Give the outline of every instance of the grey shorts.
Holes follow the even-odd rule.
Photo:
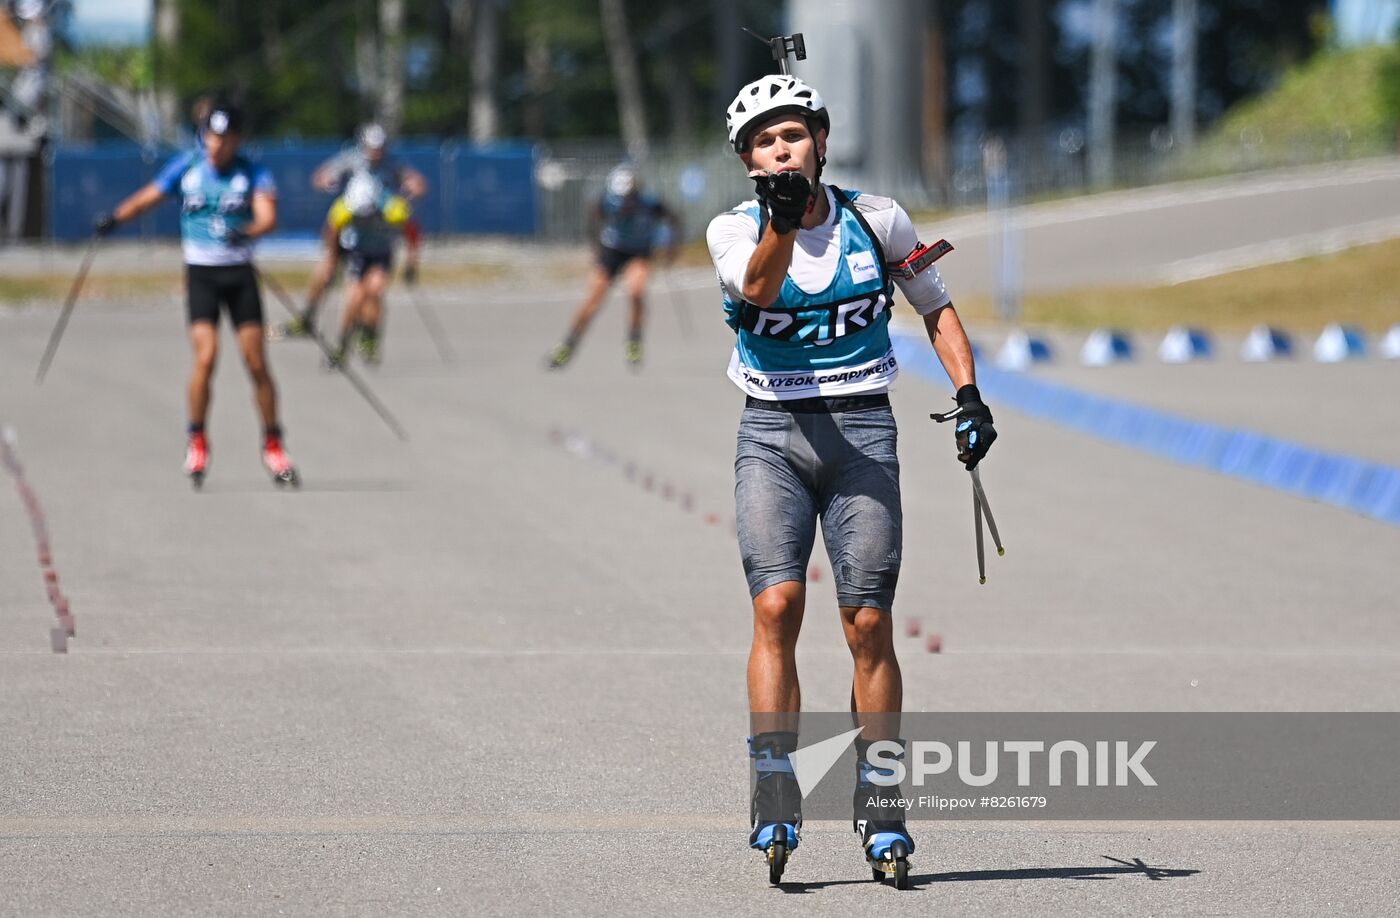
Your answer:
[[[819,518],[841,607],[872,607],[891,611],[901,562],[902,530],[896,424],[888,405],[861,410],[803,413],[746,406],[740,420],[736,460],[736,518],[741,555],[751,597],[782,581],[804,582]]]

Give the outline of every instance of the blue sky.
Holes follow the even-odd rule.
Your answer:
[[[143,41],[148,37],[153,5],[152,0],[73,0],[72,36],[75,41],[85,44],[123,44]]]

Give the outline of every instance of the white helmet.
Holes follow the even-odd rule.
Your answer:
[[[748,135],[757,124],[782,114],[797,114],[816,118],[818,126],[830,132],[830,119],[825,104],[814,88],[797,77],[781,74],[773,74],[761,78],[743,87],[727,109],[726,117],[729,141],[737,152],[742,152],[747,145]]]
[[[379,209],[379,201],[382,191],[382,186],[379,180],[368,174],[362,172],[354,174],[348,183],[343,196],[344,206],[356,217],[369,217]]]
[[[20,0],[16,5],[15,11],[18,19],[25,20],[30,20],[35,19],[43,15],[45,11],[45,4],[44,0]]]
[[[610,194],[619,197],[624,197],[635,191],[638,184],[635,170],[629,165],[625,163],[614,168],[609,174],[607,180],[607,187]]]
[[[387,133],[383,127],[377,123],[367,123],[361,127],[358,133],[358,139],[360,147],[365,150],[382,150],[387,144]]]

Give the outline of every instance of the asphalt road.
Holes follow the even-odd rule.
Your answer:
[[[19,431],[18,453],[46,512],[58,574],[78,626],[66,656],[49,651],[50,612],[26,517],[11,481],[0,487],[0,914],[732,914],[799,905],[810,914],[1385,914],[1400,900],[1400,827],[1393,823],[919,823],[912,892],[874,886],[846,826],[812,823],[779,891],[747,847],[744,669],[750,626],[743,580],[731,531],[733,437],[742,397],[723,377],[730,339],[707,289],[678,293],[700,332],[688,341],[660,287],[643,371],[623,367],[621,310],[613,303],[567,373],[545,374],[539,362],[562,328],[576,291],[524,297],[504,288],[434,293],[459,361],[444,366],[402,296],[393,304],[384,365],[369,378],[413,436],[399,444],[340,378],[320,371],[311,344],[281,341],[272,349],[291,449],[306,478],[300,493],[277,491],[260,471],[248,388],[231,350],[220,367],[211,428],[213,463],[204,493],[193,494],[180,475],[186,350],[176,303],[131,309],[84,303],[42,389],[31,378],[53,316],[36,310],[0,315],[0,416]],[[944,430],[923,420],[947,390],[906,373],[894,395],[901,436],[907,547],[896,612],[908,710],[1400,710],[1394,570],[1400,539],[1394,527],[1086,439],[1006,410],[997,412],[1002,438],[983,472],[1009,550],[977,587],[965,480]],[[820,549],[800,653],[806,707],[844,709],[851,674]],[[1328,368],[1338,388],[1367,393],[1371,363]],[[903,630],[912,617],[944,640],[936,656]],[[1205,416],[1198,389],[1183,388],[1178,410]],[[1304,392],[1311,386],[1301,364],[1276,370]],[[1221,363],[1210,383],[1259,368]],[[1395,455],[1363,434],[1355,450]]]

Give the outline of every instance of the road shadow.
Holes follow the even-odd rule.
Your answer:
[[[377,493],[400,492],[412,490],[410,483],[385,479],[323,478],[316,477],[302,482],[299,487],[279,488],[270,482],[246,480],[206,481],[198,492],[204,494],[237,494],[277,492],[282,491],[287,494],[306,493]]]
[[[1202,872],[1197,869],[1150,866],[1139,858],[1124,860],[1104,855],[1104,859],[1113,863],[1095,866],[1077,867],[995,869],[911,875],[910,889],[915,890],[939,883],[993,881],[1084,880],[1098,881],[1127,876],[1136,876],[1155,881],[1192,876]],[[810,893],[824,888],[874,883],[869,879],[850,879],[846,880],[807,882],[784,882],[780,888],[782,892],[790,894]]]

